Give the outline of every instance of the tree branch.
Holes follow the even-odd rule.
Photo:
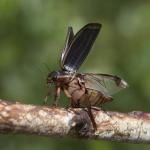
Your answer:
[[[94,132],[92,126],[91,122],[85,109],[73,109],[53,108],[46,106],[38,106],[15,103],[7,102],[9,101],[0,100],[0,133],[21,133],[41,135],[48,136],[57,136],[62,137],[69,136],[67,137],[85,138],[101,140],[101,139],[106,140],[120,141],[136,143],[150,143],[150,114],[139,112],[123,113],[98,110],[92,110],[94,115],[97,126],[97,131]]]

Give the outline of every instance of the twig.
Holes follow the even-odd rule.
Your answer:
[[[93,131],[92,125],[87,113],[86,110],[80,109],[71,109],[55,108],[51,108],[47,106],[38,106],[15,103],[7,102],[9,101],[0,100],[0,133],[20,133],[33,134],[47,136],[71,137],[92,139],[101,140],[101,139],[106,140],[120,141],[136,143],[150,143],[150,114],[139,112],[124,113],[116,112],[111,112],[99,110],[92,110],[94,115],[97,126],[97,131]]]

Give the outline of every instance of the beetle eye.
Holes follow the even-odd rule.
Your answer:
[[[57,80],[58,72],[54,71],[48,74],[47,83],[50,83]]]

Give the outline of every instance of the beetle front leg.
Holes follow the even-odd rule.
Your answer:
[[[47,104],[48,96],[52,95],[51,94],[51,90],[49,90],[46,95],[44,99],[44,102],[43,102],[45,106]]]
[[[60,99],[60,95],[61,89],[60,87],[56,87],[56,89],[55,93],[53,106],[56,107],[58,106],[58,100]]]

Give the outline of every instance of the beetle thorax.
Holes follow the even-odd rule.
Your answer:
[[[50,73],[49,74],[47,78],[47,83],[55,83],[59,84],[60,82],[60,84],[65,83],[63,84],[70,82],[73,77],[73,75],[63,71],[54,71]]]

